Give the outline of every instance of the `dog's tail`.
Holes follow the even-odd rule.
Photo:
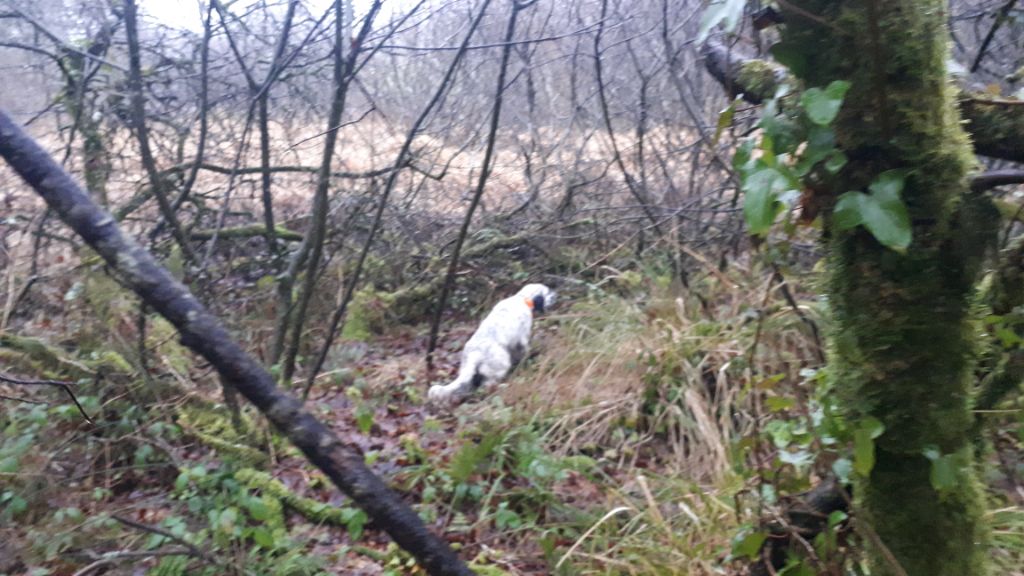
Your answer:
[[[484,376],[479,372],[480,364],[483,362],[484,356],[482,352],[478,350],[469,350],[460,366],[458,375],[456,379],[452,384],[453,387],[457,385],[460,390],[463,389],[467,392],[478,389],[483,383]]]
[[[471,393],[482,385],[484,378],[479,369],[484,357],[481,351],[472,350],[467,352],[460,366],[457,378],[447,385],[436,385],[431,387],[428,396],[432,402],[443,402],[454,401]]]

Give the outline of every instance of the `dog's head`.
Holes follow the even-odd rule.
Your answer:
[[[542,313],[555,304],[557,297],[556,292],[542,284],[528,284],[521,289],[516,295],[532,302],[533,308],[536,313]]]

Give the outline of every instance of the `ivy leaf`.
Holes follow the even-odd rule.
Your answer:
[[[354,541],[358,541],[361,537],[363,533],[365,525],[369,519],[366,513],[359,509],[345,508],[342,511],[342,518],[346,525],[350,538]]]
[[[843,168],[847,162],[847,156],[840,151],[834,150],[825,163],[825,168],[829,173],[834,174],[838,173]]]
[[[734,169],[744,175],[751,171],[757,162],[753,157],[753,153],[756,143],[753,139],[745,139],[736,150],[732,162]]]
[[[874,440],[884,432],[884,427],[881,422],[876,419],[868,417],[854,433],[854,461],[853,466],[855,471],[862,476],[868,476],[873,468],[875,461],[875,445]]]
[[[933,488],[940,493],[949,491],[957,487],[958,481],[958,466],[955,454],[942,455],[937,447],[928,447],[922,453],[931,461],[930,482]]]
[[[862,202],[866,195],[859,192],[852,191],[842,194],[839,198],[833,211],[833,225],[839,230],[848,230],[857,227],[863,223],[862,212]]]
[[[732,544],[732,555],[735,557],[746,557],[751,559],[755,559],[759,556],[761,548],[768,536],[766,532],[757,531],[751,532],[743,531],[734,538]]]
[[[807,145],[803,155],[810,158],[813,158],[815,163],[834,153],[835,145],[835,133],[830,128],[819,126],[815,126],[809,130],[807,140]]]
[[[898,252],[904,252],[912,240],[912,232],[909,214],[900,196],[904,183],[904,177],[902,171],[892,170],[883,173],[869,186],[870,194],[853,191],[847,192],[840,196],[833,213],[833,222],[837,229],[846,230],[863,224],[881,244]]]
[[[807,60],[804,52],[801,47],[783,42],[779,42],[770,47],[769,51],[772,55],[775,61],[785,66],[797,77],[802,77],[806,76],[807,68]]]
[[[833,131],[827,127],[815,126],[809,130],[806,141],[806,145],[800,156],[796,169],[798,176],[803,177],[813,169],[815,165],[836,153],[835,146],[835,136]]]
[[[901,170],[889,170],[879,174],[869,186],[870,192],[875,195],[883,195],[887,196],[898,197],[902,191],[905,183],[905,173]]]
[[[750,234],[765,234],[771,227],[783,207],[778,200],[779,194],[790,188],[789,179],[775,168],[768,167],[757,171],[747,177],[743,182],[744,198],[744,215]]]
[[[720,23],[724,23],[724,28],[726,32],[733,32],[736,28],[742,15],[747,0],[720,0],[711,2],[705,10],[699,29],[697,41],[698,45],[702,44],[709,34],[712,29]]]
[[[13,474],[17,472],[19,468],[19,461],[17,457],[12,456],[8,456],[0,459],[0,473],[9,474]]]
[[[274,539],[269,530],[263,527],[253,527],[251,534],[254,541],[257,545],[265,549],[270,550],[274,548]]]
[[[233,507],[229,507],[220,512],[215,525],[219,530],[227,534],[234,534],[238,527],[239,519],[238,510]]]
[[[734,117],[737,103],[740,100],[737,98],[725,109],[719,114],[715,133],[713,139],[713,143],[717,144],[724,130],[732,124]]]
[[[839,510],[835,510],[828,515],[827,523],[830,528],[834,528],[847,519],[848,515],[844,512]]]
[[[861,424],[860,428],[868,431],[869,435],[872,440],[876,439],[884,433],[885,427],[883,423],[876,418],[868,416],[869,417],[864,418]]]
[[[267,520],[271,517],[271,513],[270,509],[262,499],[258,497],[252,497],[247,503],[247,507],[250,515],[254,520],[262,522]]]
[[[850,476],[853,471],[853,463],[847,458],[840,458],[835,460],[831,466],[832,470],[840,481],[845,484],[850,482]]]
[[[765,102],[761,118],[757,125],[763,130],[762,141],[762,148],[771,150],[772,154],[794,151],[803,139],[801,127],[791,119],[779,112],[778,100],[773,98]],[[774,165],[771,161],[766,158],[766,163]]]
[[[813,123],[824,126],[829,125],[836,117],[841,107],[846,93],[850,86],[849,82],[841,81],[832,81],[825,89],[811,88],[805,91],[801,97],[801,103],[808,117]]]
[[[904,177],[901,171],[891,170],[881,174],[869,187],[871,201],[864,203],[862,214],[864,224],[880,243],[897,251],[903,252],[911,243],[912,235],[910,219],[905,205],[900,197],[904,184]]]

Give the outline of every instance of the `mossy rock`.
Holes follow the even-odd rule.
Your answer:
[[[359,291],[355,294],[349,307],[346,322],[341,336],[347,339],[364,341],[369,339],[372,335],[382,333],[392,321],[392,308],[395,302],[393,295],[375,290],[370,286]]]

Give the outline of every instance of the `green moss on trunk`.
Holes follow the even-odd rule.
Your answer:
[[[914,241],[904,255],[887,249],[862,229],[846,232],[829,230],[829,295],[835,314],[831,361],[843,407],[851,419],[876,418],[885,425],[885,433],[876,440],[876,465],[857,488],[859,512],[909,576],[974,576],[986,573],[982,497],[970,465],[970,382],[974,353],[971,300],[985,241],[963,232],[976,210],[962,210],[967,175],[974,162],[947,77],[946,5],[940,0],[804,0],[793,2],[802,12],[787,10],[783,40],[806,57],[803,80],[810,86],[823,86],[838,78],[853,83],[836,124],[837,140],[850,159],[833,193],[863,189],[882,171],[896,168],[908,171],[903,195],[913,222]],[[938,492],[930,481],[931,461],[923,455],[929,447],[958,463],[955,487]],[[872,551],[873,575],[899,574],[879,548]]]

